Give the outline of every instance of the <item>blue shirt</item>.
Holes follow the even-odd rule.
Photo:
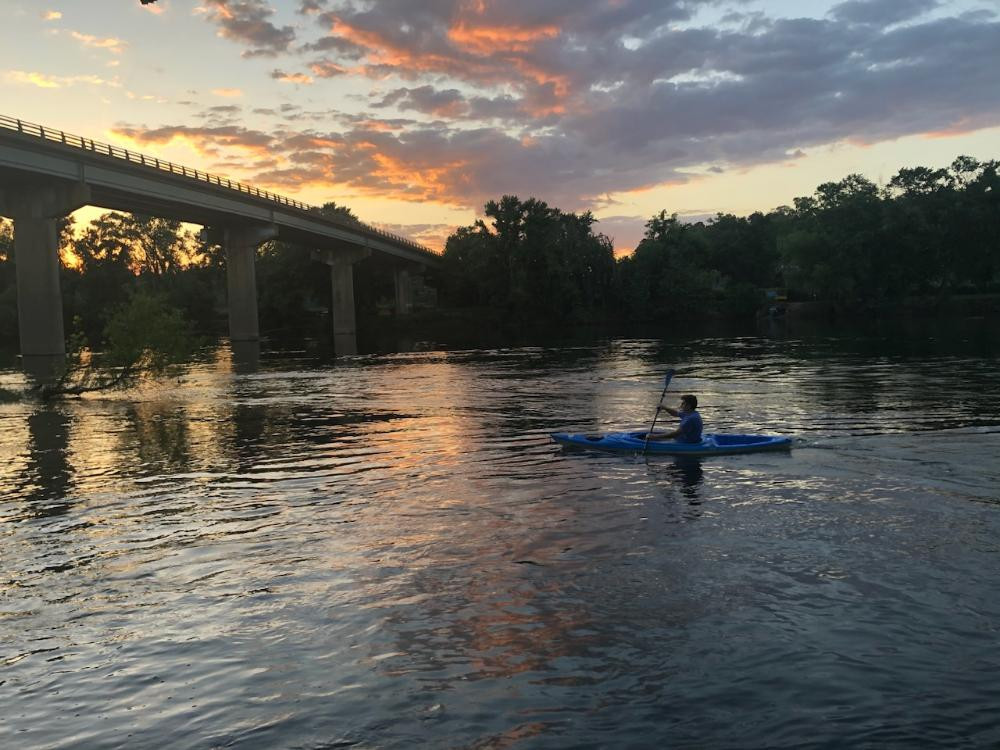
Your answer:
[[[696,410],[689,412],[681,412],[679,429],[680,434],[677,440],[684,443],[700,443],[702,440],[702,433],[703,425],[701,416]]]

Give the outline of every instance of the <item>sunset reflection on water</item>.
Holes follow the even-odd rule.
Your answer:
[[[330,362],[305,354],[212,352],[169,383],[46,405],[32,400],[1,404],[0,636],[5,645],[0,742],[16,737],[22,746],[105,746],[130,733],[137,747],[169,739],[179,746],[451,745],[524,747],[665,742],[762,745],[777,732],[804,742],[816,735],[810,708],[834,699],[853,721],[823,730],[847,744],[867,738],[863,717],[906,708],[893,737],[940,725],[987,741],[982,725],[999,698],[988,677],[1000,664],[955,671],[978,628],[1000,615],[990,597],[999,521],[995,495],[1000,417],[989,397],[1000,383],[992,354],[921,353],[920,366],[829,343],[742,338],[681,341],[613,340],[590,345],[359,356]],[[669,393],[696,392],[712,430],[778,432],[797,437],[792,453],[682,460],[562,450],[547,438],[554,429],[591,431],[648,426],[667,364],[679,370]],[[722,706],[735,718],[753,712],[755,723],[716,721]],[[928,400],[944,383],[952,396],[947,405]],[[864,665],[873,648],[881,653],[877,674]]]

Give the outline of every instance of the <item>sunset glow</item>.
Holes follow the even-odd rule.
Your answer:
[[[289,194],[305,202],[349,204],[361,219],[412,236],[443,238],[457,226],[473,223],[486,201],[508,194],[537,197],[566,211],[591,210],[621,252],[636,246],[648,217],[662,209],[689,218],[772,209],[854,170],[878,182],[906,166],[945,166],[959,154],[996,159],[1000,132],[1000,107],[993,72],[1000,63],[1000,20],[995,5],[974,0],[893,3],[886,0],[709,2],[648,4],[626,0],[559,4],[455,0],[449,4],[385,0],[361,5],[340,0],[164,0],[145,6],[130,0],[115,10],[59,0],[40,8],[28,0],[10,0],[7,16],[10,40],[0,52],[0,85],[7,103],[4,114],[90,137]]]

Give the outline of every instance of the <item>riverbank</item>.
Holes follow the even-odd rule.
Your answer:
[[[828,319],[860,317],[929,316],[963,317],[1000,315],[1000,294],[968,294],[935,297],[931,296],[916,296],[879,304],[860,301],[852,305],[827,301],[806,301],[784,303],[784,315],[790,318],[807,319]]]

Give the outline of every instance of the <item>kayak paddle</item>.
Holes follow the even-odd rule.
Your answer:
[[[653,422],[649,430],[646,435],[643,445],[643,453],[645,454],[649,438],[650,435],[655,427],[662,402],[675,371],[672,369],[668,369],[665,375],[665,384],[659,400]]]

